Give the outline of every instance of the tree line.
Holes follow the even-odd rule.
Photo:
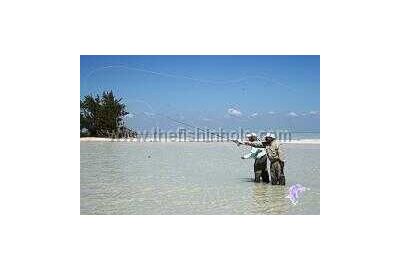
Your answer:
[[[136,132],[135,132],[124,126],[124,117],[130,113],[126,109],[126,105],[122,102],[122,98],[116,98],[112,91],[104,91],[101,96],[97,95],[94,96],[90,94],[83,97],[80,101],[80,131],[81,137],[85,136],[102,137],[136,137]]]

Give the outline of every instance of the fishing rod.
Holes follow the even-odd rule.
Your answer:
[[[135,101],[139,101],[145,104],[153,111],[152,115],[157,115],[165,118],[171,121],[191,128],[192,129],[196,129],[205,133],[207,133],[215,136],[222,139],[226,139],[228,141],[234,142],[238,147],[241,145],[245,145],[245,143],[237,139],[233,139],[227,138],[223,136],[218,134],[219,133],[211,132],[210,130],[206,130],[180,120],[178,120],[167,115],[166,114],[154,112],[154,109],[146,102],[142,100],[137,100]],[[312,132],[303,131],[301,132],[297,132],[300,133],[314,133]]]
[[[205,133],[210,133],[208,134],[214,135],[222,139],[226,139],[226,140],[234,142],[238,147],[243,144],[243,143],[235,139],[233,140],[230,139],[220,135],[217,133],[211,132],[208,130],[203,129],[187,123],[173,118],[163,114],[159,113],[154,113],[157,115],[159,115],[173,122],[184,125],[193,129],[196,129],[201,131]]]
[[[166,118],[171,121],[187,126],[191,128],[200,130],[200,131],[214,135],[222,139],[226,139],[222,136],[218,134],[213,132],[207,131],[203,129],[190,124],[188,124],[182,121],[177,120],[166,115],[164,115],[157,113],[157,114],[162,116]],[[228,141],[230,139],[228,138],[227,138]]]
[[[226,139],[235,143],[238,147],[243,144],[243,143],[239,141],[234,139],[235,140],[230,140],[229,138],[225,138],[216,133],[210,132],[203,129],[197,127],[193,125],[185,123],[185,122],[177,120],[165,115],[162,115],[163,116],[169,120],[192,128],[197,129],[206,133],[208,132],[213,135],[214,135],[222,139]],[[158,114],[160,115],[162,114]]]
[[[202,131],[202,132],[211,134],[222,139],[228,139],[226,140],[231,141],[230,139],[220,135],[217,133],[211,132],[195,126],[179,120],[173,118],[165,114],[155,112],[152,106],[148,103],[143,100],[136,100],[134,101],[142,103],[144,104],[151,110],[154,115],[158,115],[167,119],[173,122],[184,125],[193,129],[196,129]],[[234,141],[236,140],[231,140]]]

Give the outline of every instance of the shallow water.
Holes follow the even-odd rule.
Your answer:
[[[114,142],[81,142],[80,165],[81,176],[80,191],[81,200],[80,209],[81,214],[320,214],[320,144],[283,144],[287,161],[285,166],[286,186],[273,186],[266,184],[253,182],[253,160],[241,160],[240,156],[249,149],[244,147],[238,148],[234,143],[150,143]],[[298,183],[310,189],[301,194],[298,204],[294,206],[287,197],[289,186]]]

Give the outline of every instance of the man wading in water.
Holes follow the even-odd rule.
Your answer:
[[[254,166],[255,182],[260,182],[262,178],[263,183],[264,182],[269,183],[269,177],[267,167],[267,159],[268,161],[266,150],[261,148],[263,148],[263,147],[262,143],[258,140],[256,134],[252,133],[253,134],[247,134],[246,136],[249,142],[256,144],[257,144],[261,147],[257,148],[258,147],[252,147],[250,153],[241,157],[243,159],[255,158]]]
[[[272,136],[274,135],[270,135],[265,137],[265,142],[244,141],[243,144],[251,146],[254,148],[265,148],[269,161],[270,159],[270,163],[271,185],[285,185],[284,166],[285,161],[283,156],[283,152],[281,147],[277,140]]]

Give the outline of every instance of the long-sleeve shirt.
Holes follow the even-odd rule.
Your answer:
[[[266,146],[266,150],[268,157],[271,161],[278,159],[282,161],[286,161],[284,159],[284,155],[281,147],[278,141],[277,140],[273,140],[270,145],[268,145]]]
[[[244,159],[248,159],[251,158],[257,159],[262,157],[267,154],[266,150],[262,148],[252,147],[250,153],[247,154],[243,156]]]

